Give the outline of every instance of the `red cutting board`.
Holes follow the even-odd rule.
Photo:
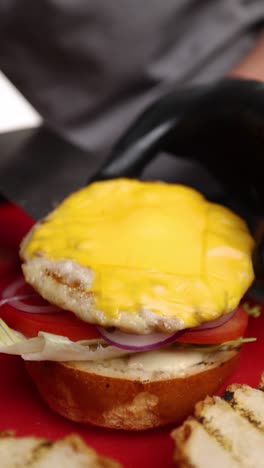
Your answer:
[[[43,403],[25,370],[22,359],[12,356],[0,355],[0,429],[11,429],[16,431],[17,435],[33,435],[56,439],[73,432],[78,433],[92,446],[102,454],[109,456],[117,460],[126,468],[172,468],[173,445],[169,435],[173,426],[160,429],[135,433],[100,429],[71,422],[55,414]],[[2,203],[0,207],[0,259],[4,249],[8,257],[13,256],[13,264],[10,269],[10,261],[4,265],[0,261],[0,299],[2,289],[11,281],[13,276],[19,274],[19,264],[17,253],[19,242],[32,224],[32,220],[21,210],[13,205]],[[241,353],[241,358],[239,366],[229,382],[245,383],[256,386],[264,369],[264,312],[258,320],[251,317],[247,335],[258,338],[256,342],[245,345]]]

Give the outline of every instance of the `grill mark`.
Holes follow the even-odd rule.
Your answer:
[[[262,431],[264,431],[264,428],[262,427],[261,426],[261,422],[256,420],[254,417],[253,413],[249,410],[247,410],[242,406],[240,405],[243,403],[239,403],[236,399],[234,395],[233,397],[229,402],[231,407],[238,413],[247,420],[254,426],[258,429]]]
[[[240,414],[246,419],[254,426],[258,429],[262,431],[264,431],[264,430],[261,426],[261,423],[255,419],[251,412],[244,409],[245,408],[238,407],[238,405],[236,405],[239,409]]]
[[[226,390],[223,395],[222,398],[229,403],[233,403],[234,396],[234,392],[227,390]]]
[[[32,464],[37,462],[38,461],[42,460],[46,457],[46,453],[51,449],[55,443],[56,442],[52,441],[44,440],[46,441],[42,441],[35,447],[34,448],[31,453],[31,457],[29,461],[25,464],[25,467],[29,467],[33,465]]]
[[[90,297],[94,294],[90,291],[86,291],[82,286],[80,281],[75,279],[67,282],[63,276],[56,273],[47,269],[45,269],[45,274],[56,282],[62,285],[73,289],[78,291],[83,295],[87,295],[85,296]]]
[[[214,405],[213,399],[211,397],[207,397],[207,399],[201,402],[196,405],[196,409],[197,411],[195,415],[196,420],[200,423],[210,436],[214,437],[217,442],[222,446],[224,450],[228,451],[234,459],[240,463],[242,461],[233,453],[232,446],[232,440],[230,441],[221,433],[219,429],[214,429],[211,425],[211,420],[207,416],[202,414],[203,408],[209,405],[210,406]]]
[[[204,428],[208,433],[209,434],[214,437],[225,450],[229,451],[236,460],[240,461],[240,460],[236,458],[232,451],[232,443],[227,440],[221,433],[219,430],[215,429],[213,429],[210,425],[210,421],[206,420],[205,416],[202,423]]]

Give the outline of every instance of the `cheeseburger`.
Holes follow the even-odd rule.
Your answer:
[[[71,420],[118,429],[141,430],[181,421],[192,411],[196,402],[217,391],[236,366],[247,323],[247,312],[238,304],[253,281],[252,254],[253,240],[244,221],[228,209],[208,201],[195,190],[181,185],[123,179],[111,181],[96,182],[70,196],[43,220],[34,226],[23,241],[21,247],[22,270],[26,281],[46,301],[52,310],[42,316],[34,330],[16,324],[2,314],[1,326],[13,341],[2,343],[0,351],[21,355],[42,397],[53,410]]]

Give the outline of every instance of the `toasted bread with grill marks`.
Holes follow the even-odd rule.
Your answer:
[[[56,468],[60,467],[67,468],[122,468],[118,463],[107,458],[99,455],[91,448],[87,446],[79,436],[74,434],[68,436],[63,439],[55,441],[51,441],[43,438],[31,437],[15,437],[13,432],[2,432],[0,435],[0,464],[1,468]]]
[[[174,430],[172,434],[176,448],[174,454],[174,460],[177,466],[181,468],[188,468],[199,467],[208,468],[214,466],[214,468],[221,468],[225,467],[234,468],[239,468],[241,465],[234,459],[229,451],[224,450],[221,444],[209,433],[207,431],[203,425],[193,417],[189,417],[178,429]]]
[[[217,468],[250,467],[259,468],[264,467],[264,398],[263,385],[264,375],[262,375],[258,390],[247,385],[233,384],[227,388],[222,398],[217,396],[209,397],[195,405],[194,416],[190,417],[178,428],[171,433],[175,444],[174,460],[178,468]]]

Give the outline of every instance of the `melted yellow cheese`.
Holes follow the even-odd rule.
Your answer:
[[[95,183],[71,195],[34,230],[26,249],[26,254],[31,258],[40,252],[51,260],[69,259],[93,270],[94,278],[91,289],[95,295],[95,305],[97,309],[103,311],[106,317],[117,317],[123,311],[128,311],[132,314],[141,311],[150,311],[163,316],[180,319],[187,326],[194,326],[205,320],[209,320],[235,308],[242,296],[253,280],[251,257],[253,241],[243,220],[226,208],[209,202],[198,192],[185,186],[123,179]]]

